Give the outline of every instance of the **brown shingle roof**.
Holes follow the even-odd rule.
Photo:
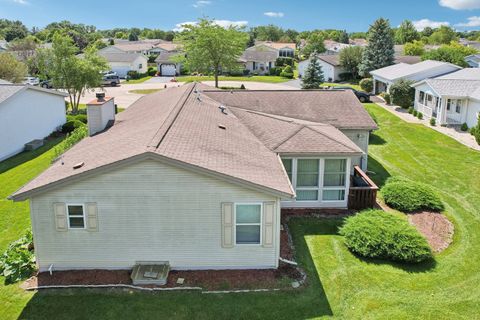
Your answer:
[[[231,92],[213,90],[205,90],[204,93],[213,99],[223,103],[224,105],[276,115],[320,123],[330,124],[339,129],[363,129],[372,130],[377,128],[375,123],[351,90],[339,91],[341,90],[294,90],[284,91],[274,90],[252,91],[246,90]]]
[[[293,196],[294,192],[277,153],[361,154],[361,150],[342,133],[331,125],[311,122],[322,119],[335,123],[352,123],[350,127],[374,126],[368,115],[355,109],[364,110],[361,104],[351,105],[353,93],[340,91],[297,91],[237,92],[233,93],[213,90],[198,91],[207,87],[193,83],[145,96],[118,115],[114,125],[104,132],[84,139],[65,153],[62,157],[43,173],[23,187],[11,197],[16,200],[23,200],[36,191],[96,172],[109,166],[144,157],[152,157],[197,170],[201,170],[284,196]],[[237,108],[244,103],[261,111],[255,112]],[[329,104],[333,118],[328,118],[323,104]],[[74,164],[85,163],[81,168],[73,169]],[[273,115],[264,114],[262,109],[269,109]],[[225,114],[221,109],[222,103],[227,105]],[[339,121],[338,117],[346,117],[347,121]],[[286,100],[285,104],[279,104],[279,100]],[[264,99],[274,99],[270,104]],[[340,101],[333,105],[336,97]],[[254,100],[244,98],[250,95]],[[274,115],[284,111],[284,115]],[[355,118],[359,124],[354,126]],[[344,107],[339,111],[342,102]],[[287,118],[294,116],[298,119]]]
[[[330,55],[317,55],[317,58],[333,66],[340,66],[340,55],[338,54],[332,54]]]

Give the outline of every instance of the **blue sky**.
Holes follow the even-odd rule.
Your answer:
[[[393,26],[397,26],[405,19],[414,20],[420,29],[426,26],[437,26],[441,24],[448,24],[457,29],[480,30],[480,0],[332,0],[288,0],[156,0],[137,0],[133,1],[111,0],[69,0],[65,1],[43,0],[0,0],[0,18],[17,19],[22,21],[29,27],[35,26],[42,27],[50,22],[63,20],[94,25],[101,29],[117,27],[147,27],[167,30],[174,29],[182,22],[194,21],[199,17],[206,16],[219,20],[224,24],[233,23],[251,26],[262,25],[271,23],[286,28],[301,30],[332,28],[347,29],[347,31],[364,31],[368,29],[369,24],[379,17],[389,18]]]

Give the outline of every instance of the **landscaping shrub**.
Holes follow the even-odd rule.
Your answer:
[[[245,90],[246,89],[244,85],[245,84],[241,84],[240,88],[241,90]]]
[[[390,88],[391,99],[394,104],[406,109],[412,106],[415,98],[415,89],[411,85],[415,82],[410,80],[401,79],[393,84]]]
[[[411,114],[413,113],[414,109],[413,107],[409,107],[408,109],[408,113]]]
[[[415,117],[417,117],[418,111],[417,110],[413,110],[412,115]]]
[[[441,211],[445,208],[441,200],[435,191],[428,186],[424,184],[406,179],[396,177],[398,178],[389,178],[384,186],[381,190],[385,203],[393,208],[403,212],[412,212],[422,210]]]
[[[423,119],[423,114],[421,112],[417,112],[417,118],[421,120]]]
[[[136,79],[140,78],[140,74],[136,71],[135,70],[131,70],[127,72],[127,79]]]
[[[461,131],[465,131],[464,132],[468,131],[469,128],[468,127],[467,123],[463,123],[461,126]]]
[[[435,118],[430,118],[430,125],[432,126],[436,126],[436,122]]]
[[[11,243],[0,258],[0,275],[5,277],[5,283],[8,284],[16,282],[30,277],[36,269],[35,258],[33,251],[33,239],[31,231],[29,229],[23,237],[16,241]]]
[[[152,76],[152,77],[156,75],[157,71],[156,68],[152,67],[149,67],[147,73],[148,76]]]
[[[288,65],[292,67],[294,66],[294,59],[289,57],[280,57],[276,59],[275,66],[278,67],[283,67]]]
[[[418,263],[432,258],[432,253],[427,241],[419,232],[404,219],[389,213],[379,210],[367,210],[346,219],[345,223],[340,229],[340,234],[344,236],[346,246],[353,252],[363,257],[381,259],[411,263]]]
[[[369,93],[373,91],[373,79],[371,78],[363,78],[359,83],[359,84],[362,89],[363,90]]]
[[[82,125],[74,130],[69,134],[67,134],[67,136],[65,140],[64,140],[60,143],[54,148],[54,160],[56,159],[67,150],[88,135],[88,127],[84,125],[83,126],[83,122]]]
[[[294,77],[294,74],[291,66],[289,65],[287,65],[282,71],[280,75],[281,76],[286,78],[290,78],[290,79]]]
[[[74,120],[68,121],[63,125],[62,126],[62,132],[64,133],[68,133],[72,132],[77,128],[84,126],[86,125],[81,121],[74,119]]]
[[[74,116],[74,119],[80,121],[85,124],[87,123],[87,115],[85,114],[78,114]]]
[[[391,104],[391,97],[389,93],[385,92],[381,93],[380,96],[384,99],[386,104],[389,105]]]

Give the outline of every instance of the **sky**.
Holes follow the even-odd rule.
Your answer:
[[[20,20],[28,27],[43,27],[51,22],[64,20],[91,25],[95,25],[99,29],[108,29],[116,27],[140,27],[157,28],[165,30],[175,30],[181,28],[182,23],[194,21],[202,17],[206,17],[217,20],[220,25],[234,24],[250,27],[260,25],[273,24],[286,28],[291,28],[299,31],[317,29],[345,29],[349,32],[366,31],[371,23],[379,17],[387,17],[395,28],[405,19],[413,20],[419,30],[427,26],[437,27],[443,24],[449,25],[459,30],[480,30],[480,0],[316,0],[156,0],[131,0],[127,1],[117,0],[69,0],[65,1],[45,0],[0,0],[0,18]]]

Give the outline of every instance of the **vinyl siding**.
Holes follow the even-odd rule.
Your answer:
[[[280,210],[279,200],[272,196],[231,183],[152,160],[146,160],[141,162],[71,184],[35,197],[31,199],[31,211],[37,259],[40,270],[46,270],[52,263],[55,270],[97,268],[116,269],[131,268],[137,260],[156,261],[168,260],[174,269],[277,268],[279,249],[279,222]],[[236,245],[232,248],[221,248],[221,202],[262,202],[275,201],[277,205],[274,225],[276,234],[273,247],[263,247],[259,245]],[[85,230],[69,230],[65,232],[56,232],[53,208],[55,202],[77,203],[96,202],[98,209],[98,232],[89,232]]]
[[[369,136],[370,134],[368,130],[354,130],[342,129],[341,131],[362,150],[365,154],[362,156],[352,157],[352,166],[359,165],[365,172],[367,169],[368,154]]]

